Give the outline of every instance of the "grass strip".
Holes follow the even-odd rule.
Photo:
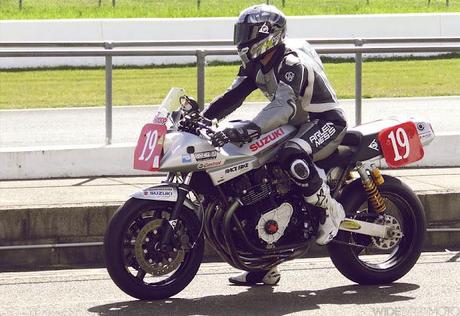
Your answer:
[[[19,0],[1,0],[0,5],[0,20],[9,19],[50,19],[73,18],[136,18],[165,17],[169,18],[188,17],[208,17],[237,16],[241,10],[251,5],[268,1],[254,0],[149,0],[117,0],[115,7],[112,7],[112,0],[22,0],[22,9],[19,9]],[[378,0],[270,0],[269,3],[276,5],[288,15],[315,15],[405,13],[454,12],[460,12],[460,3],[456,1],[439,0],[435,1],[419,0],[400,0],[396,1]]]
[[[0,109],[36,108],[86,106],[104,106],[105,92],[104,68],[70,68],[64,69],[0,70]],[[384,97],[444,96],[453,95],[460,95],[460,57],[447,59],[401,60],[365,61],[363,65],[363,96],[367,98]],[[125,67],[113,69],[113,105],[130,105],[157,104],[162,100],[169,89],[174,86],[185,88],[189,95],[196,96],[196,69],[193,65],[182,66],[134,68]],[[354,62],[342,62],[340,63],[325,63],[326,71],[339,98],[354,98]],[[237,73],[238,65],[231,64],[227,65],[214,65],[206,67],[206,101],[208,102],[226,90]],[[247,100],[252,101],[261,101],[267,99],[257,90]]]

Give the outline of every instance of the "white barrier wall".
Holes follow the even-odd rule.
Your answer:
[[[0,150],[0,180],[50,178],[103,176],[116,176],[123,175],[128,176],[147,175],[151,173],[133,169],[133,154],[135,144],[119,144],[106,146],[77,146],[67,147],[25,148],[21,151],[9,152]],[[424,159],[407,167],[459,167],[458,157],[460,153],[460,147],[451,145],[460,142],[460,135],[447,134],[438,135],[433,142],[426,148]]]
[[[233,25],[235,18],[195,18],[173,19],[99,19],[0,21],[0,41],[135,41],[176,40],[231,39],[233,34]],[[460,14],[450,13],[443,14],[408,14],[386,15],[367,15],[301,16],[288,18],[288,36],[292,38],[315,38],[384,37],[438,37],[445,36],[460,37]],[[6,58],[0,59],[0,68],[52,66],[63,65],[104,65],[104,58],[86,57],[82,58]],[[114,64],[149,64],[194,62],[195,57],[183,57],[127,58],[119,57],[114,59]],[[222,60],[236,59],[230,57],[213,57]]]

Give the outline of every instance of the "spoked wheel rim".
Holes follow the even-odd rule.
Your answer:
[[[189,252],[190,246],[189,242],[191,238],[186,228],[179,219],[170,244],[166,250],[160,248],[160,244],[164,231],[164,222],[169,220],[169,213],[161,210],[149,210],[140,213],[126,225],[123,236],[121,245],[122,249],[123,261],[126,271],[135,282],[152,287],[159,286],[164,286],[175,282],[187,265],[190,258]]]
[[[375,218],[370,221],[378,223],[384,222],[395,230],[395,237],[386,240],[379,238],[360,235],[351,233],[348,241],[353,244],[363,244],[367,247],[355,247],[353,253],[359,263],[369,269],[376,271],[386,271],[397,268],[399,264],[403,263],[409,255],[410,251],[408,251],[414,242],[416,223],[415,217],[410,205],[401,197],[395,193],[387,192],[382,192],[382,196],[385,201],[386,209],[384,217],[376,218],[375,215],[369,214]],[[362,217],[367,215],[368,205],[366,200],[360,207],[356,217]],[[401,235],[397,231],[399,227]]]

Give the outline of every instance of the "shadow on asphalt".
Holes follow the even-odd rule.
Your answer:
[[[101,315],[204,315],[239,315],[243,314],[252,315],[283,315],[291,313],[313,310],[320,310],[322,304],[356,304],[361,305],[407,301],[415,298],[401,294],[420,288],[417,284],[401,283],[396,283],[382,286],[369,286],[353,285],[336,287],[317,291],[312,290],[288,292],[274,292],[274,287],[262,286],[248,287],[246,291],[236,294],[208,296],[193,299],[173,298],[165,300],[151,301],[129,301],[92,307],[87,311]]]

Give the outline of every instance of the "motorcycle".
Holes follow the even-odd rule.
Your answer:
[[[284,143],[295,135],[296,128],[287,124],[262,135],[251,143],[241,145],[229,143],[218,149],[211,145],[210,138],[217,129],[215,125],[205,124],[199,112],[190,112],[190,103],[183,89],[173,88],[157,110],[152,123],[146,124],[142,130],[134,155],[134,168],[143,170],[167,172],[166,178],[162,183],[137,192],[116,211],[108,226],[104,240],[106,264],[110,276],[117,286],[126,293],[141,300],[151,300],[168,298],[182,291],[195,277],[203,258],[205,240],[227,262],[237,269],[249,271],[271,268],[286,261],[300,257],[306,253],[314,239],[324,212],[304,202],[301,193],[277,161],[277,155]],[[324,160],[315,162],[321,174],[330,187],[332,196],[343,205],[347,217],[340,225],[339,233],[327,247],[332,262],[343,275],[356,283],[369,285],[390,283],[404,276],[415,264],[421,253],[426,227],[424,209],[419,199],[408,186],[396,178],[381,174],[378,165],[384,160],[388,167],[400,167],[420,160],[423,156],[423,148],[434,139],[433,129],[427,121],[393,119],[372,122],[349,129],[338,149]],[[191,131],[180,130],[181,122],[193,123],[196,128]]]

